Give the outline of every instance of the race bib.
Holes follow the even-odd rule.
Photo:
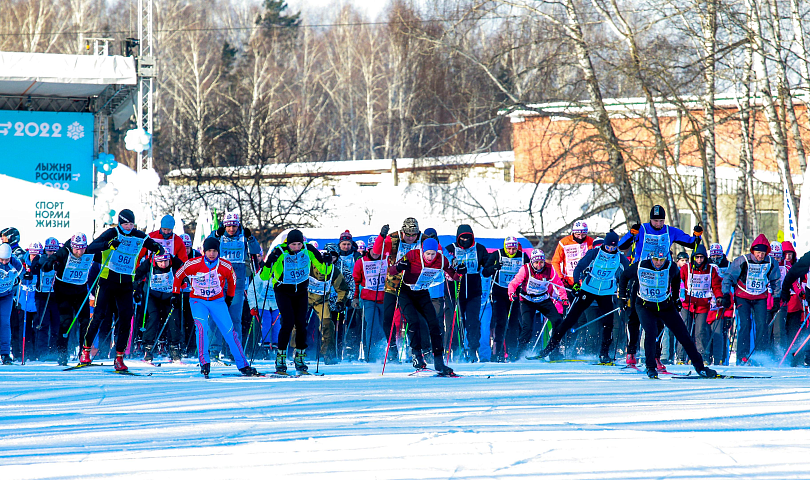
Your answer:
[[[568,277],[573,278],[574,272],[579,262],[584,256],[587,253],[588,247],[587,243],[583,242],[582,244],[572,244],[563,246],[563,250],[565,255],[564,272],[565,276]]]
[[[117,273],[125,275],[131,275],[135,272],[136,266],[136,260],[146,238],[138,238],[130,236],[125,236],[119,235],[118,239],[120,240],[121,244],[111,252],[108,265],[109,269]]]
[[[398,247],[396,259],[398,261],[402,259],[407,253],[416,248],[419,242],[417,242],[410,244],[405,243],[400,240]]]
[[[644,233],[642,256],[641,258],[636,258],[636,261],[639,262],[649,258],[653,254],[659,255],[657,254],[664,253],[665,258],[669,259],[671,242],[669,237],[668,228],[665,228],[664,234],[656,235],[651,234],[646,231],[646,226],[642,226]]]
[[[16,270],[12,270],[8,271],[6,270],[0,269],[0,293],[5,293],[10,291],[16,279],[19,274]]]
[[[243,235],[233,238],[223,235],[220,239],[220,255],[225,259],[233,263],[245,263],[245,244]]]
[[[326,295],[330,290],[330,285],[328,281],[320,281],[310,275],[308,286],[308,292],[313,294],[320,295]]]
[[[711,287],[711,274],[693,274],[691,280],[689,293],[691,297],[701,299],[709,298],[712,296]]]
[[[415,283],[409,286],[413,291],[417,291],[429,289],[429,288],[443,283],[443,270],[435,268],[423,267],[421,272]]]
[[[639,297],[648,302],[660,303],[664,301],[669,297],[668,288],[668,277],[669,269],[655,270],[644,268],[638,268],[638,293]]]
[[[153,238],[153,240],[162,246],[166,252],[172,255],[175,255],[174,249],[175,241],[173,236],[168,239],[158,238]]]
[[[192,277],[192,289],[195,296],[209,298],[219,295],[222,291],[222,286],[220,283],[216,268],[205,274],[200,273],[193,277]]]
[[[523,256],[522,254],[515,258],[501,257],[500,261],[501,265],[498,275],[497,284],[504,288],[508,288],[509,284],[514,278],[522,267],[523,265]]]
[[[283,266],[282,283],[285,284],[297,285],[307,280],[309,276],[310,266],[310,258],[306,250],[303,250],[295,255],[285,255],[283,262]]]
[[[385,281],[387,269],[387,261],[383,260],[379,260],[375,261],[364,261],[362,265],[363,266],[365,283],[364,284],[364,288],[372,291],[383,291],[385,287]]]
[[[85,254],[80,258],[70,254],[67,261],[60,280],[66,283],[77,285],[83,285],[87,283],[89,273],[93,263],[93,254]]]
[[[748,271],[745,286],[745,291],[750,294],[755,295],[759,295],[765,293],[768,287],[767,273],[771,263],[759,264],[752,264],[747,262],[748,264]]]
[[[167,293],[171,293],[173,288],[173,281],[174,277],[171,271],[164,273],[156,273],[152,275],[151,280],[150,288],[158,292]]]
[[[44,272],[40,271],[39,292],[46,293],[53,292],[53,286],[55,281],[56,275],[56,271]]]
[[[548,298],[550,282],[544,279],[539,279],[529,276],[525,289],[526,294],[535,302],[541,301]]]

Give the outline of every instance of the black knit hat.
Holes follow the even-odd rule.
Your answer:
[[[209,237],[207,238],[206,238],[203,244],[203,252],[213,249],[219,252],[220,243],[219,240],[213,237]]]
[[[292,243],[299,242],[304,243],[304,235],[300,230],[294,229],[288,233],[286,241],[288,245]]]
[[[666,217],[666,213],[663,207],[659,205],[654,205],[656,206],[653,206],[650,212],[650,218],[651,220],[660,219],[665,219]]]
[[[134,213],[129,209],[124,209],[119,212],[118,217],[118,224],[127,223],[134,223],[135,221]]]

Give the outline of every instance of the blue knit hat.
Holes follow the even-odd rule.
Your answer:
[[[435,239],[431,238],[429,238],[423,242],[422,247],[423,252],[430,251],[438,251],[438,243]]]
[[[161,220],[160,227],[163,228],[174,229],[175,225],[175,219],[170,215],[165,215]]]

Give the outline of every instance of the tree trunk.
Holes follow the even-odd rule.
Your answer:
[[[706,5],[707,9],[703,17],[703,51],[704,63],[703,73],[705,90],[702,100],[705,119],[704,135],[705,159],[704,168],[707,184],[707,210],[710,232],[708,239],[719,240],[719,235],[717,223],[717,193],[716,170],[715,113],[715,86],[716,66],[715,68],[717,41],[717,9],[716,0],[708,0]]]

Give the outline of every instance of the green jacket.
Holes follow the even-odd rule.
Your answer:
[[[273,288],[282,281],[284,270],[284,260],[292,255],[286,242],[274,248],[268,257],[260,274],[260,278],[265,281],[271,280]],[[325,276],[328,272],[329,265],[325,262],[320,252],[311,245],[306,244],[304,253],[309,256],[310,266]],[[306,273],[309,274],[309,268]],[[302,284],[309,280],[305,280]]]

